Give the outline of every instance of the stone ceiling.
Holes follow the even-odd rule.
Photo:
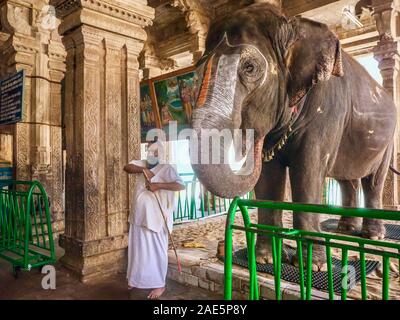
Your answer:
[[[185,18],[180,10],[166,3],[159,6],[155,7],[155,13],[156,19],[154,20],[152,28],[158,31],[154,33],[156,40],[160,42],[179,34],[186,33],[188,29]]]
[[[155,17],[153,25],[147,29],[149,40],[142,55],[141,68],[159,67],[161,73],[167,72],[190,65],[201,53],[204,47],[204,42],[209,25],[214,18],[222,16],[252,2],[258,2],[271,1],[282,2],[284,13],[288,16],[301,15],[308,18],[328,24],[333,31],[337,33],[340,39],[346,39],[346,45],[351,48],[353,41],[359,41],[359,34],[368,34],[363,39],[363,43],[356,49],[363,53],[369,50],[370,44],[365,47],[365,43],[372,43],[377,35],[375,24],[371,15],[361,17],[368,20],[362,21],[367,27],[354,31],[344,30],[341,26],[343,16],[342,11],[345,6],[352,5],[356,7],[356,13],[359,18],[363,11],[360,7],[369,7],[371,0],[253,0],[148,0],[148,4],[155,9]]]
[[[356,9],[356,14],[359,18],[363,13],[362,8],[368,9],[368,1],[350,0],[344,0],[340,1],[334,2],[307,12],[302,13],[302,16],[307,18],[321,22],[326,24],[332,27],[334,27],[341,24],[342,16],[342,12],[344,7],[350,5],[354,6]]]
[[[201,11],[211,18],[225,14],[234,10],[246,3],[254,1],[246,0],[148,0],[149,5],[156,9],[156,16],[152,30],[158,41],[164,41],[172,35],[176,35],[187,32],[190,24],[188,14]],[[328,24],[329,26],[333,28],[341,24],[343,8],[348,5],[356,6],[358,16],[362,12],[361,7],[367,7],[372,0],[283,0],[283,11],[289,16],[300,14],[305,17]],[[259,2],[268,1],[281,1],[279,0],[254,0]],[[183,24],[186,19],[186,25]]]

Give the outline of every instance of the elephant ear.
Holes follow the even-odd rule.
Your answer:
[[[292,26],[295,37],[287,50],[286,61],[286,66],[289,72],[287,86],[287,91],[289,98],[289,107],[297,105],[302,98],[306,95],[309,90],[319,82],[329,80],[332,76],[343,77],[343,72],[340,42],[336,36],[330,31],[326,25],[303,18],[295,17],[289,22]]]

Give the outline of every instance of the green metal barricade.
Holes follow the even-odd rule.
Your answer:
[[[232,199],[227,199],[214,196],[210,191],[206,190],[193,173],[183,173],[179,175],[184,179],[185,189],[179,193],[177,207],[173,217],[175,223],[179,223],[185,221],[193,221],[204,218],[213,216],[226,214],[232,202]],[[324,189],[322,203],[328,205],[339,205],[341,202],[341,194],[338,182],[331,178],[327,178],[324,185]],[[360,188],[358,195],[360,206],[363,206],[363,195]],[[244,196],[243,199],[254,199],[254,192],[250,192]]]
[[[184,221],[189,220],[196,220],[195,203],[195,197],[196,185],[197,181],[195,176],[191,173],[184,173],[180,175],[182,178],[186,188],[178,193],[176,209],[173,214],[173,219],[175,223]]]
[[[185,189],[180,192],[177,198],[177,204],[176,209],[173,214],[174,223],[177,223],[189,221],[194,221],[209,217],[213,217],[226,214],[233,199],[226,199],[215,196],[203,186],[194,174],[190,173],[184,173],[179,175],[184,179]],[[243,197],[245,199],[252,199],[254,195],[254,192],[250,192]]]
[[[4,259],[12,264],[14,276],[19,269],[30,271],[31,268],[40,267],[49,264],[54,264],[56,260],[48,198],[43,186],[37,181],[28,182],[26,181],[2,180],[0,183],[0,258]]]
[[[395,211],[360,208],[348,208],[320,205],[304,204],[251,200],[236,198],[232,203],[228,213],[225,234],[225,274],[224,287],[225,299],[230,300],[232,296],[232,236],[234,230],[240,230],[246,233],[248,256],[248,267],[250,276],[249,287],[249,300],[259,300],[259,291],[256,266],[256,257],[255,246],[256,234],[262,234],[271,237],[274,275],[275,294],[276,300],[281,300],[281,276],[283,240],[294,240],[297,244],[297,254],[299,263],[300,287],[301,300],[310,300],[312,291],[312,252],[314,244],[323,245],[326,249],[329,299],[334,300],[334,295],[332,265],[332,248],[341,249],[342,267],[342,283],[347,283],[349,256],[349,252],[358,252],[361,266],[361,299],[367,300],[366,267],[366,254],[371,254],[378,257],[382,260],[382,300],[388,300],[390,287],[390,259],[400,260],[400,244],[386,241],[379,241],[344,235],[338,235],[330,233],[314,232],[270,226],[252,223],[248,211],[250,207],[293,211],[293,215],[297,212],[305,212],[313,214],[327,214],[343,216],[400,221],[400,212]],[[244,222],[244,226],[235,224],[236,209],[239,208]],[[348,290],[346,286],[341,287],[341,300],[347,300]],[[307,261],[303,262],[303,246],[307,251]]]

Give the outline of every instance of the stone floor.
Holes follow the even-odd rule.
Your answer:
[[[57,263],[56,268],[56,290],[46,290],[42,289],[41,283],[44,276],[36,269],[29,272],[20,272],[16,280],[11,273],[11,265],[0,259],[0,300],[9,299],[50,300],[141,300],[146,299],[149,290],[127,290],[127,284],[125,278],[125,274],[118,274],[98,281],[87,284],[82,283],[76,278],[66,269]],[[191,287],[172,280],[167,280],[167,290],[160,300],[215,300],[222,299],[222,295],[199,288]]]
[[[119,274],[95,283],[87,284],[83,284],[73,277],[70,274],[64,267],[57,266],[56,290],[45,290],[41,288],[41,283],[43,275],[36,270],[21,273],[18,279],[14,279],[7,264],[0,263],[0,299],[59,300],[140,300],[146,299],[149,290],[127,290],[125,278],[125,274]],[[168,279],[166,292],[159,300],[215,300],[222,299],[221,295],[199,288],[190,287]]]

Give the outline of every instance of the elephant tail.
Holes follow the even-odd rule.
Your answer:
[[[389,168],[391,171],[397,175],[400,175],[400,172],[392,166],[390,164]]]

